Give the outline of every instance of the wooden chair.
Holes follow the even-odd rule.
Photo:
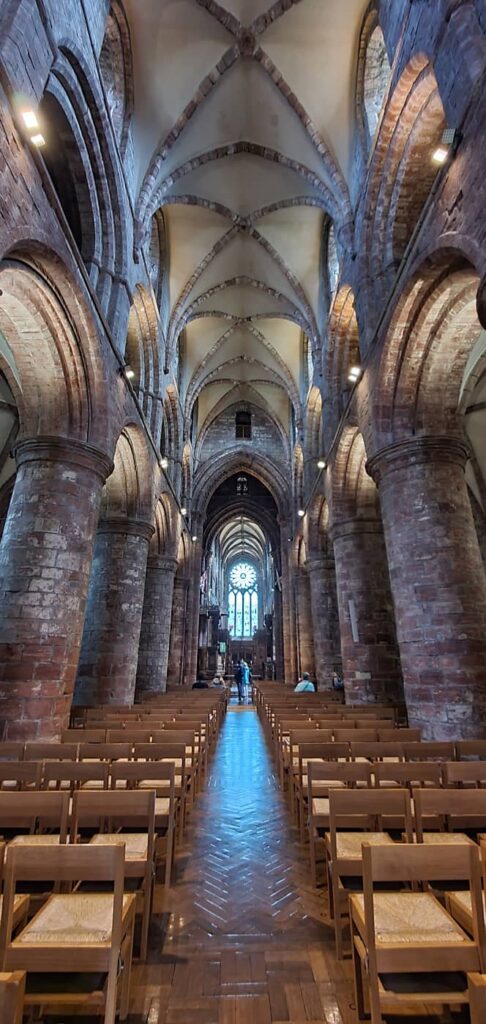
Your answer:
[[[413,760],[423,761],[427,760],[444,761],[450,761],[454,759],[455,753],[455,746],[453,742],[443,741],[418,741],[416,742],[404,742],[403,746],[405,759],[406,761]]]
[[[299,827],[301,841],[304,842],[304,831],[308,793],[307,776],[308,765],[315,762],[319,764],[330,761],[337,762],[338,760],[347,761],[348,751],[348,744],[339,742],[323,740],[319,742],[306,742],[297,746],[297,767],[292,770],[292,784],[290,788],[290,804],[291,812],[296,815]]]
[[[22,1024],[26,977],[25,972],[20,971],[16,972],[0,973],[0,1006],[1,1014],[0,1019],[3,1024]]]
[[[420,789],[413,789],[413,796],[416,838],[418,843],[447,843],[470,842],[467,836],[455,830],[462,829],[477,830],[486,827],[486,789],[454,789],[446,788],[436,789],[424,787]]]
[[[455,747],[456,757],[459,760],[474,759],[486,759],[486,739],[484,740],[468,740],[456,741]]]
[[[12,927],[14,932],[25,920],[29,911],[30,899],[29,895],[19,893],[15,895],[12,910]],[[3,886],[4,862],[6,847],[5,842],[0,842],[0,922],[3,906],[3,896],[1,893]],[[1,945],[0,947],[0,970],[1,968]],[[0,1022],[3,1020],[0,1015]],[[2,1004],[0,1003],[0,1009]]]
[[[421,742],[421,732],[420,728],[401,727],[397,728],[387,728],[382,725],[380,725],[378,729],[378,740],[382,742],[392,742],[396,741],[404,743],[407,742]]]
[[[468,975],[468,979],[469,1009],[470,1009],[471,1024],[484,1024],[485,1018],[486,994],[486,974],[472,973]]]
[[[124,893],[124,847],[69,844],[51,848],[48,858],[39,859],[38,847],[32,846],[12,846],[7,850],[5,890],[0,929],[0,947],[3,970],[23,970],[27,972],[26,1008],[42,1006],[45,1015],[69,1004],[74,1011],[103,1013],[104,1024],[114,1024],[118,1000],[121,1021],[127,1018],[135,909],[135,897]],[[101,881],[113,885],[113,893],[87,892],[58,893],[51,895],[33,919],[14,937],[13,930],[13,910],[16,888],[19,883],[34,883],[47,875],[50,879],[70,883],[91,883],[95,890]],[[103,975],[103,984],[89,991],[80,983],[78,990],[72,986],[75,975],[83,975],[84,986],[90,975]],[[45,990],[29,990],[29,972],[45,975]],[[63,974],[68,980],[68,990],[59,993],[59,978]]]
[[[71,793],[82,787],[87,787],[101,789],[107,789],[108,781],[109,765],[105,762],[95,762],[91,761],[75,762],[64,761],[60,762],[52,762],[46,761],[44,765],[42,786],[46,789],[68,789]]]
[[[27,840],[42,845],[54,845],[67,842],[69,807],[69,794],[65,792],[24,791],[18,792],[0,792],[0,831],[13,837],[12,842],[18,844]],[[22,830],[19,835],[17,830]]]
[[[194,769],[189,762],[185,744],[168,743],[134,744],[134,757],[136,761],[160,762],[174,765],[175,775],[176,796],[179,802],[178,811],[178,826],[179,836],[182,837],[184,828],[188,804],[191,805],[194,786]]]
[[[349,742],[371,742],[379,740],[377,730],[373,729],[352,729],[348,727],[344,728],[334,728],[334,738],[336,741]]]
[[[76,743],[83,742],[105,742],[106,738],[106,729],[95,729],[90,727],[81,729],[79,728],[62,730],[61,737],[62,742],[72,742]]]
[[[147,790],[143,792],[131,790],[91,791],[79,790],[74,794],[71,827],[71,839],[73,843],[79,841],[80,831],[83,827],[93,827],[93,822],[100,831],[90,839],[90,844],[98,846],[120,843],[125,845],[125,886],[128,879],[139,884],[136,893],[138,910],[141,914],[140,958],[146,961],[148,950],[148,937],[152,910],[155,869],[155,792]],[[126,831],[135,827],[136,831]]]
[[[325,834],[329,828],[329,789],[334,788],[354,788],[358,785],[370,786],[372,765],[368,763],[344,762],[331,761],[327,762],[319,761],[309,761],[307,768],[307,793],[309,848],[311,867],[311,877],[313,886],[317,887],[318,882],[317,877],[318,850],[321,845],[324,851],[324,844]]]
[[[79,745],[79,761],[89,760],[110,762],[120,760],[130,760],[133,755],[133,745],[131,741],[119,743],[87,743],[81,742]]]
[[[42,762],[32,761],[5,762],[0,762],[0,791],[5,790],[13,790],[17,791],[29,789],[37,789],[40,787],[42,772]]]
[[[356,1002],[359,1019],[364,1019],[368,995],[372,1024],[382,1024],[384,1007],[389,1012],[415,1003],[419,1015],[423,1006],[457,1006],[468,1002],[467,984],[458,985],[455,973],[483,970],[486,952],[481,896],[478,846],[397,844],[395,848],[375,846],[363,844],[363,893],[350,896]],[[469,883],[473,907],[474,933],[472,938],[458,925],[436,897],[429,891],[393,891],[397,885],[417,886],[428,881],[454,879]],[[398,976],[409,976],[408,984],[400,985]],[[391,891],[376,891],[378,885],[382,890],[385,886]],[[425,983],[421,986],[418,979],[421,975]]]
[[[404,760],[404,754],[403,743],[396,741],[388,741],[384,742],[380,741],[365,742],[359,741],[351,741],[349,744],[349,755],[352,760],[366,759],[374,761],[387,761],[394,762]]]
[[[165,861],[165,888],[170,887],[172,874],[175,841],[176,819],[182,796],[182,782],[179,783],[179,795],[177,795],[176,785],[175,766],[167,762],[152,762],[137,761],[133,762],[119,762],[111,766],[111,787],[118,791],[123,787],[123,790],[155,791],[155,827],[157,838],[155,850],[156,862]]]
[[[385,818],[392,818],[394,822],[400,821],[407,841],[412,842],[412,818],[410,793],[405,789],[359,789],[329,789],[329,832],[326,836],[326,865],[331,916],[334,920],[336,952],[337,959],[343,959],[343,918],[347,919],[348,894],[352,887],[361,886],[362,872],[362,856],[361,851],[363,842],[398,846],[383,828]],[[353,831],[347,831],[352,824]]]
[[[138,729],[130,724],[125,728],[108,728],[106,734],[106,742],[114,744],[130,742],[133,743],[147,743],[151,742],[152,736],[152,729],[144,727]]]

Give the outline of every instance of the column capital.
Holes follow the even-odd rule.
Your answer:
[[[100,518],[98,528],[100,534],[107,533],[141,537],[149,542],[154,534],[154,526],[148,522],[134,518],[120,516],[118,517],[112,516]]]
[[[324,554],[312,556],[307,560],[307,567],[309,574],[324,572],[331,568],[334,568],[334,559],[332,555]]]
[[[411,437],[394,443],[380,450],[367,461],[366,469],[377,485],[385,475],[414,465],[440,462],[459,464],[463,469],[470,455],[470,450],[466,441],[456,436],[438,435]]]
[[[148,560],[148,569],[169,573],[175,573],[176,571],[178,562],[176,557],[157,554],[150,554]]]
[[[343,520],[331,525],[329,532],[330,539],[333,543],[337,540],[350,536],[369,534],[378,534],[382,532],[382,526],[381,521],[375,518],[361,518],[357,517],[352,519]]]
[[[107,453],[92,445],[73,439],[46,435],[22,440],[14,446],[13,453],[18,467],[26,463],[35,462],[54,462],[72,466],[77,469],[86,469],[98,475],[104,483],[113,470],[113,461]]]

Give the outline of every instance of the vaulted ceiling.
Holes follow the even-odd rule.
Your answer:
[[[135,84],[134,142],[139,215],[145,222],[162,207],[168,236],[170,304],[166,327],[169,349],[174,350],[183,338],[182,401],[188,418],[195,398],[199,397],[198,426],[217,405],[218,411],[240,399],[260,407],[288,430],[292,403],[299,421],[304,336],[317,355],[322,343],[322,242],[325,220],[330,217],[340,226],[352,216],[348,188],[352,150],[354,81],[358,38],[367,0],[182,0],[127,0],[134,56]]]

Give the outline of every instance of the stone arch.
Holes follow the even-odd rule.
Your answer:
[[[149,278],[154,293],[157,306],[160,311],[163,322],[167,323],[170,315],[169,298],[168,255],[167,234],[163,210],[159,209],[152,217],[150,223],[150,229],[147,239],[146,248]]]
[[[389,97],[382,119],[370,169],[366,206],[362,220],[363,237],[358,239],[357,250],[368,264],[368,273],[371,280],[379,282],[379,294],[370,297],[370,302],[381,305],[389,292],[392,281],[415,229],[437,173],[437,167],[431,159],[434,146],[440,138],[445,122],[445,116],[434,71],[425,55],[419,53],[412,60],[402,74]]]
[[[131,43],[129,26],[121,0],[112,0],[106,25],[105,34],[99,57],[99,65],[114,132],[122,157],[126,152],[134,99],[133,92],[133,75]]]
[[[153,470],[151,457],[146,438],[141,428],[129,423],[122,429],[115,448],[113,473],[107,479],[102,500],[102,515],[106,518],[126,518],[139,520],[150,523],[153,516]]]
[[[288,500],[288,482],[285,478],[285,474],[270,460],[260,453],[256,456],[250,451],[241,447],[236,449],[230,453],[222,453],[219,457],[204,464],[196,471],[193,490],[193,507],[200,515],[204,515],[208,503],[213,492],[224,480],[238,472],[247,472],[255,477],[267,488],[274,499],[280,514],[285,517],[289,515]]]
[[[330,313],[327,332],[327,345],[323,356],[324,398],[326,402],[327,412],[325,426],[329,441],[345,408],[350,395],[352,386],[348,378],[351,367],[361,363],[358,325],[355,310],[355,300],[353,291],[349,285],[343,285],[335,297]]]
[[[332,472],[330,476],[331,489],[330,494],[330,516],[332,524],[339,520],[347,520],[376,518],[378,506],[378,494],[376,486],[366,472],[367,455],[363,436],[357,426],[346,426],[343,431],[333,462]]]
[[[160,403],[155,400],[161,389],[162,370],[159,347],[159,322],[156,308],[152,298],[142,285],[138,284],[135,289],[129,316],[125,350],[125,359],[134,372],[133,385],[145,416],[155,437],[160,429]]]
[[[68,437],[106,447],[106,418],[102,426],[94,414],[107,403],[106,395],[102,397],[101,386],[104,376],[96,330],[66,269],[56,255],[29,243],[21,244],[0,262],[0,330],[2,338],[0,349],[0,365],[14,396],[19,412],[21,438],[43,435]]]
[[[46,144],[43,154],[60,202],[94,287],[104,308],[110,309],[114,275],[123,280],[127,275],[128,251],[126,228],[127,221],[123,213],[123,191],[115,152],[102,102],[83,57],[61,43],[47,83],[39,108],[45,126]]]
[[[397,303],[388,329],[374,392],[373,445],[375,449],[416,434],[462,434],[462,423],[457,413],[464,371],[468,357],[480,329],[476,305],[476,299],[479,277],[473,266],[457,251],[444,250],[427,259],[410,278]]]

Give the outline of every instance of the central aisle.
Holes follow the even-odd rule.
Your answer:
[[[307,850],[300,849],[289,826],[288,808],[278,786],[273,763],[256,712],[251,708],[228,710],[203,790],[198,796],[186,835],[185,847],[177,855],[177,882],[166,897],[158,889],[149,963],[133,969],[133,1024],[213,1024],[266,1024],[270,1022],[309,1021],[349,1024],[354,1021],[349,965],[337,965],[333,952],[333,933],[319,918],[321,901],[311,889]]]

